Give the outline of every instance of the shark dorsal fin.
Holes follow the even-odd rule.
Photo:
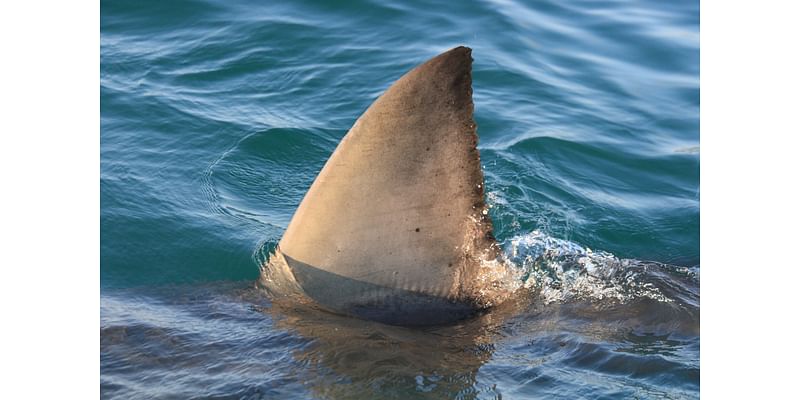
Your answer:
[[[365,111],[342,140],[309,189],[278,246],[276,256],[285,260],[294,278],[305,293],[322,305],[341,312],[390,322],[407,323],[413,320],[438,323],[440,319],[455,319],[482,306],[473,286],[481,260],[495,258],[497,249],[490,220],[485,214],[483,177],[477,147],[476,125],[474,121],[471,82],[471,48],[457,47],[435,57],[413,69],[398,80]]]

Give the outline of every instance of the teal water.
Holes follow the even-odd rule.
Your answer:
[[[493,1],[458,4],[417,1],[288,2],[180,1],[101,1],[101,395],[105,398],[699,398],[699,2],[541,1]],[[275,247],[308,186],[352,123],[395,79],[426,59],[459,44],[473,48],[473,90],[480,149],[496,236],[529,283],[527,300],[511,309],[433,331],[405,330],[274,304],[253,286],[266,255]]]

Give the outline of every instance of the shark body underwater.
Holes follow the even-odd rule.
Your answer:
[[[502,303],[512,295],[512,291],[492,279],[499,269],[506,268],[492,232],[492,224],[484,198],[484,183],[477,144],[476,124],[473,119],[471,48],[458,47],[438,55],[408,72],[387,89],[358,119],[332,154],[303,199],[278,245],[262,269],[260,284],[274,297],[306,298],[333,312],[393,325],[416,326],[452,323]]]

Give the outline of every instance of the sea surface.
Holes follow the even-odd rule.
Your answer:
[[[101,1],[101,226],[100,393],[104,399],[237,399],[284,398],[355,399],[698,398],[700,384],[699,1],[477,1],[473,2],[385,1],[141,1]],[[488,313],[451,326],[410,329],[357,320],[272,300],[256,286],[260,268],[279,241],[302,197],[332,151],[358,117],[391,83],[418,64],[458,44],[472,47],[475,114],[491,218],[506,256],[518,270],[524,294]]]

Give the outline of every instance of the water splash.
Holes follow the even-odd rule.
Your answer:
[[[698,280],[699,269],[693,269],[637,260],[621,259],[606,251],[595,251],[570,241],[552,237],[538,230],[530,233],[513,237],[503,244],[505,251],[504,257],[518,269],[522,287],[538,292],[545,304],[560,303],[583,300],[598,301],[609,301],[623,304],[633,300],[645,298],[670,304],[674,301],[652,277],[650,273],[653,269],[668,273],[686,276],[693,280]]]

